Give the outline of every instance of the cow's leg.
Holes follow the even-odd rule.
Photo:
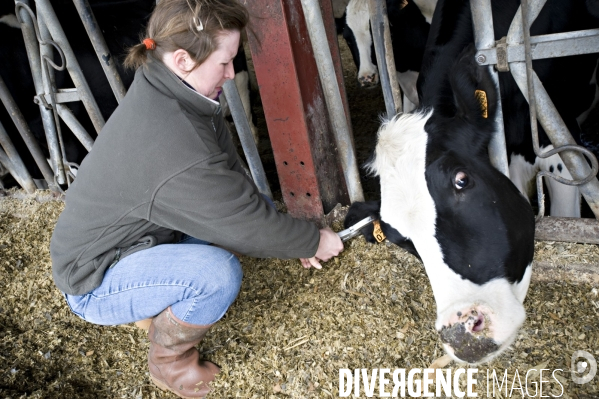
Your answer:
[[[538,166],[529,163],[522,155],[516,154],[512,154],[510,157],[509,171],[510,179],[518,189],[525,197],[529,201],[535,190],[534,181],[535,176],[538,170]]]
[[[397,72],[397,78],[402,90],[404,97],[404,112],[409,112],[414,109],[419,105],[419,101],[418,96],[416,85],[419,74],[419,72],[409,70],[405,72]],[[405,104],[405,98],[409,99],[409,104]]]
[[[545,180],[551,202],[550,211],[550,216],[561,217],[580,217],[581,213],[581,201],[579,189],[575,186],[571,186],[560,183],[550,177]],[[538,164],[540,170],[553,173],[571,181],[572,177],[558,153],[548,158],[537,158],[536,164]],[[543,152],[552,149],[553,145],[546,148],[542,149]]]
[[[377,67],[373,64],[371,51],[372,45],[372,40],[369,25],[369,10],[367,1],[359,0],[351,0],[347,8],[347,14],[346,18],[347,26],[351,29],[355,39],[359,55],[359,62],[358,81],[362,87],[377,85],[379,80]]]
[[[422,13],[429,25],[432,21],[433,14],[436,7],[437,1],[438,0],[414,0],[414,1]]]
[[[417,108],[417,104],[412,103],[408,97],[404,94],[403,97],[403,111],[404,113],[408,113],[413,111]]]

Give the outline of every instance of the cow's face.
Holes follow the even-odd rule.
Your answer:
[[[412,241],[423,262],[433,290],[437,306],[436,327],[446,350],[454,359],[471,363],[486,362],[507,347],[514,339],[525,318],[525,312],[522,304],[527,291],[534,248],[534,216],[529,204],[507,177],[491,166],[486,151],[478,151],[470,137],[476,133],[468,122],[436,118],[434,109],[424,113],[404,114],[381,126],[375,157],[370,167],[381,178],[381,219]]]

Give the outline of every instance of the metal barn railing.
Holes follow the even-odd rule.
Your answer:
[[[599,216],[599,182],[596,178],[597,162],[591,153],[575,143],[533,70],[532,60],[537,59],[599,52],[599,30],[592,30],[530,37],[529,28],[544,4],[546,0],[523,0],[505,40],[495,43],[492,23],[491,0],[471,1],[477,52],[475,56],[479,65],[488,65],[498,83],[494,65],[499,71],[509,69],[530,104],[532,128],[537,154],[542,157],[559,153],[574,179],[563,183],[577,185],[596,216]],[[50,152],[51,170],[19,112],[11,112],[13,119],[50,188],[61,192],[60,185],[69,184],[68,162],[65,157],[59,119],[60,117],[89,151],[94,141],[74,117],[65,103],[75,101],[83,101],[97,132],[103,127],[104,122],[79,66],[48,0],[36,0],[37,18],[30,10],[28,0],[15,0],[17,15],[21,24],[36,90],[36,101],[39,107]],[[384,1],[369,0],[372,31],[387,114],[392,115],[402,111],[401,92],[394,73],[394,59]],[[343,123],[336,123],[344,117],[334,88],[326,88],[332,94],[325,97],[332,121],[339,125],[335,130],[337,144],[342,148],[350,147],[341,154],[345,179],[354,200],[361,198],[362,194],[355,166],[355,159],[351,135],[344,134]],[[583,242],[598,242],[596,221],[544,217],[538,220],[537,236],[543,239],[557,239],[539,230],[539,226],[546,226],[545,232],[558,225],[572,234],[561,235],[560,240]],[[35,186],[0,125],[0,142],[5,150],[0,153],[0,161],[27,191],[33,190]],[[110,56],[106,45],[87,0],[73,0],[100,61]],[[500,130],[492,140],[489,150],[492,164],[505,174],[509,175],[504,132]],[[272,197],[257,152],[243,148],[253,176],[260,190]],[[316,56],[323,55],[318,63],[322,75],[330,74],[330,79],[321,79],[325,83],[334,80],[322,35],[310,39]],[[101,62],[117,102],[124,96],[124,89],[114,65],[108,66]],[[555,148],[551,153],[539,154],[536,133],[537,118],[547,133]],[[301,0],[307,24],[312,27],[323,22],[317,11],[318,1]],[[75,89],[55,88],[52,69],[66,68],[75,83]],[[231,106],[239,135],[250,135],[239,141],[253,147],[250,130],[245,128],[238,113],[244,111]],[[0,98],[7,109],[13,110],[15,105],[4,85],[0,81]],[[51,59],[52,47],[61,54],[61,65],[54,64]],[[225,87],[226,94],[235,101],[235,84]],[[539,184],[539,216],[543,211],[542,184]],[[497,126],[503,128],[502,113],[498,112]],[[543,176],[558,177],[543,171],[538,178],[538,182]],[[589,168],[585,156],[593,162]]]
[[[595,216],[599,218],[599,181],[595,178],[598,169],[596,157],[584,147],[577,145],[532,67],[532,60],[592,53],[599,53],[599,29],[536,36],[530,37],[530,27],[545,4],[546,0],[522,0],[520,6],[505,38],[497,42],[494,41],[492,23],[491,0],[471,1],[471,8],[475,32],[477,52],[475,56],[479,65],[488,65],[491,71],[494,65],[498,71],[510,71],[529,104],[532,135],[536,155],[543,158],[559,153],[574,180],[566,180],[552,173],[541,171],[537,177],[537,188],[539,200],[539,213],[537,217],[537,239],[599,243],[599,221],[573,218],[544,217],[544,200],[542,180],[543,176],[551,177],[563,184],[576,185],[586,200]],[[491,158],[500,161],[494,164],[503,172],[507,171],[507,160],[504,132],[497,132],[496,144],[490,147]],[[542,125],[553,145],[553,150],[541,153],[539,147],[537,127],[537,120]],[[558,227],[572,234],[563,234],[558,237],[550,233]],[[591,167],[586,160],[585,156],[591,161]]]
[[[88,152],[92,149],[94,140],[77,119],[65,103],[82,101],[97,134],[105,124],[103,116],[56,14],[49,0],[35,0],[35,7],[37,14],[32,11],[29,0],[15,0],[15,13],[21,27],[36,93],[34,101],[39,107],[50,158],[50,165],[33,135],[26,121],[3,81],[0,78],[0,99],[12,118],[15,125],[42,174],[47,187],[56,192],[62,192],[61,186],[70,185],[78,166],[68,161],[66,157],[60,119],[67,126]],[[87,0],[72,0],[76,8],[117,102],[121,101],[126,94],[126,90],[91,8]],[[4,166],[22,188],[31,193],[38,188],[45,188],[43,184],[35,184],[4,127],[0,123],[0,164]],[[248,159],[252,159],[251,173],[262,193],[272,197],[264,171],[257,158],[249,153],[257,153],[249,130],[241,128],[242,119],[247,121],[243,108],[231,108],[232,113],[240,135],[249,134],[247,138],[240,137]],[[54,70],[68,70],[68,72],[76,88],[56,88]],[[240,97],[234,84],[227,88],[228,95]],[[58,66],[53,59],[54,50],[58,53],[61,60]],[[247,147],[253,145],[254,149]]]

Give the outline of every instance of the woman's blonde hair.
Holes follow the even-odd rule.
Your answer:
[[[156,46],[154,50],[148,50],[145,44],[141,43],[130,48],[124,63],[126,67],[136,69],[147,62],[148,52],[152,52],[154,57],[161,60],[165,53],[183,49],[187,51],[198,66],[217,48],[219,36],[225,31],[236,31],[243,32],[249,22],[249,15],[247,9],[237,0],[160,0],[150,17],[144,38],[154,39]]]

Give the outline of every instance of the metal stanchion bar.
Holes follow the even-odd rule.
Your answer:
[[[523,43],[524,34],[523,25],[523,20],[522,7],[519,7],[513,19],[508,32],[506,41],[508,45],[519,45]],[[530,27],[541,11],[545,4],[547,0],[538,0],[529,3],[529,7],[527,17],[528,20],[526,26]]]
[[[538,77],[534,73],[534,87],[537,105],[538,119],[554,146],[556,148],[563,145],[577,145],[564,123],[543,86]],[[560,154],[560,156],[574,178],[581,180],[587,177],[591,170],[586,160],[582,154],[572,151],[565,151]],[[591,181],[579,187],[579,188],[595,215],[599,217],[599,181],[592,179]],[[528,101],[528,93],[526,77],[526,66],[522,63],[518,63],[514,65],[510,65],[510,70],[524,96]]]
[[[244,151],[253,180],[261,193],[267,196],[271,199],[273,198],[259,154],[254,141],[249,123],[247,119],[239,93],[235,84],[234,80],[228,80],[223,87],[226,98]]]
[[[386,2],[378,0],[369,0],[369,9],[371,29],[372,33],[381,84],[388,118],[391,118],[403,109],[401,97],[396,71],[387,14]]]
[[[487,49],[495,47],[495,39],[494,35],[491,2],[490,0],[470,1],[471,11],[474,30],[475,44],[477,50]],[[489,145],[489,153],[491,164],[505,175],[509,177],[509,165],[507,156],[505,134],[503,120],[502,102],[498,101],[495,119],[496,131]],[[499,91],[499,81],[497,72],[492,67],[488,67],[496,86]]]
[[[522,62],[516,62],[510,63],[510,70],[515,80],[531,107],[531,128],[533,132],[533,140],[536,144],[537,137],[535,117],[537,117],[555,148],[566,145],[577,145],[562,119],[537,75],[532,68],[532,61],[529,57],[526,63]],[[518,10],[508,34],[507,43],[527,43],[528,28],[525,33],[523,26],[530,27],[540,11],[546,0],[532,1],[526,12],[522,12],[522,7]],[[579,151],[565,151],[560,153],[561,158],[575,180],[582,180],[591,174],[591,170],[585,158]],[[599,181],[595,177],[587,183],[580,185],[579,188],[596,217],[599,217]],[[527,24],[522,24],[523,18],[526,18]],[[525,0],[522,5],[528,5]],[[529,86],[533,93],[529,93]],[[522,26],[518,29],[516,25]]]
[[[561,57],[599,52],[599,28],[579,31],[541,35],[531,37],[531,54],[532,60]],[[524,62],[526,57],[524,45],[518,43],[510,44],[507,48],[507,62]],[[477,51],[477,56],[483,55],[486,60],[479,65],[492,65],[498,63],[497,50],[495,48]]]
[[[3,149],[2,153],[2,157],[4,160],[0,159],[6,168],[17,181],[28,193],[32,193],[36,190],[36,186],[34,182],[22,161],[17,151],[9,137],[3,125],[0,122],[0,144]]]
[[[4,105],[21,135],[24,141],[46,181],[54,181],[53,173],[48,164],[39,144],[31,132],[24,117],[18,107],[7,88],[2,78],[0,76],[0,100]]]
[[[42,62],[41,67],[43,90],[49,100],[47,103],[49,107],[54,108],[56,87],[54,68],[48,65],[48,60],[53,60],[53,54],[54,50],[50,44],[52,38],[43,17],[38,17],[38,29],[42,40],[40,43],[40,51]],[[55,131],[46,132],[46,138],[50,156],[50,159],[56,174],[56,180],[58,184],[65,184],[67,181],[64,163],[64,147],[62,144],[62,133],[60,124],[54,110],[52,114],[54,121]],[[64,59],[61,53],[62,63],[60,70],[64,70]]]
[[[15,0],[17,16],[21,24],[21,29],[23,36],[30,67],[37,97],[44,95],[44,89],[42,79],[40,48],[35,31],[33,19],[26,9],[29,9],[29,0]],[[56,128],[53,114],[51,110],[45,107],[43,103],[38,103],[43,126],[47,140],[57,136]],[[54,176],[59,180],[60,170],[55,162],[52,162],[54,175],[51,179],[45,178],[48,185],[52,190],[56,190],[56,184],[54,180]],[[20,4],[26,6],[21,8]]]
[[[126,93],[121,77],[117,69],[107,45],[90,6],[87,0],[73,0],[90,39],[113,92],[118,102],[122,100]]]
[[[329,46],[318,0],[301,0],[304,15],[308,26],[308,30],[314,53],[325,100],[332,124],[339,154],[351,202],[364,201],[364,197],[357,165],[353,140],[349,133],[349,129],[341,97]]]
[[[64,52],[67,62],[67,68],[71,77],[77,88],[81,100],[85,107],[96,130],[99,133],[105,123],[104,119],[87,83],[76,58],[49,0],[36,0],[36,4],[38,9],[38,14],[41,14],[53,38]]]
[[[79,140],[88,152],[91,151],[94,141],[85,129],[76,118],[68,107],[62,104],[56,104],[56,109],[58,114],[73,133]]]

